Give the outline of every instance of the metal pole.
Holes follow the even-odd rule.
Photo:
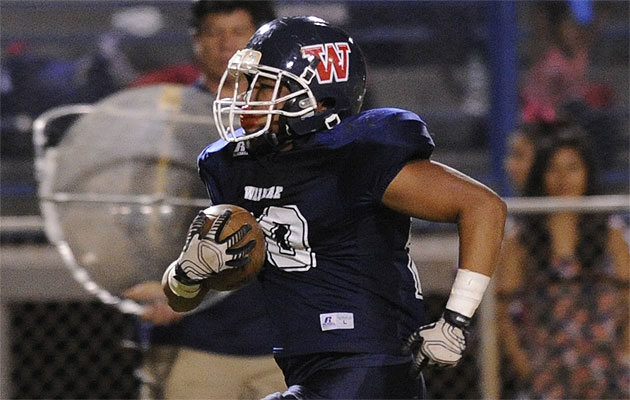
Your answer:
[[[515,6],[514,1],[492,1],[487,4],[488,18],[487,24],[488,30],[488,50],[490,67],[491,93],[491,98],[489,143],[492,169],[491,174],[493,182],[502,194],[506,194],[509,190],[503,168],[507,137],[516,125],[518,117],[518,83],[517,30]]]
[[[516,125],[517,119],[518,94],[517,75],[518,68],[517,47],[517,30],[515,4],[511,1],[494,1],[487,3],[487,23],[488,33],[487,38],[490,69],[491,93],[491,104],[489,126],[489,148],[491,156],[491,177],[494,185],[501,193],[506,194],[509,190],[503,167],[506,149],[507,137]],[[497,347],[497,336],[496,327],[494,323],[494,301],[485,301],[481,311],[482,330],[481,383],[481,392],[483,399],[496,399],[501,398],[501,388]]]

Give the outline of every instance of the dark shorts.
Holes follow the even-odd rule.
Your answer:
[[[425,397],[424,383],[422,379],[415,379],[409,376],[410,362],[387,365],[365,365],[370,363],[366,361],[364,356],[344,356],[341,360],[338,358],[315,356],[304,367],[304,359],[277,359],[278,364],[283,370],[290,390],[276,399],[279,399],[407,399],[421,399]],[[358,365],[347,366],[355,358]]]

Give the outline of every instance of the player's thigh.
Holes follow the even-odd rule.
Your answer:
[[[368,399],[420,399],[424,397],[423,382],[413,378],[408,374],[410,364],[393,365],[373,367],[341,368],[322,370],[314,374],[304,383],[305,387],[323,398]]]
[[[230,399],[234,398],[245,399],[249,398],[256,399],[260,398],[271,392],[284,390],[286,387],[282,373],[271,356],[247,357],[222,355],[189,349],[181,349],[166,382],[165,397],[172,399]]]

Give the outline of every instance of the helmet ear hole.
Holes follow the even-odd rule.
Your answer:
[[[331,97],[327,98],[325,98],[320,100],[318,105],[322,108],[327,109],[334,109],[336,106],[336,99]]]

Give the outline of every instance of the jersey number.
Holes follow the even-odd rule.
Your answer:
[[[265,234],[267,245],[267,250],[268,260],[275,266],[286,271],[306,271],[312,268],[316,267],[316,255],[309,246],[308,239],[308,223],[296,205],[289,205],[281,207],[271,206],[264,209],[258,220]]]

